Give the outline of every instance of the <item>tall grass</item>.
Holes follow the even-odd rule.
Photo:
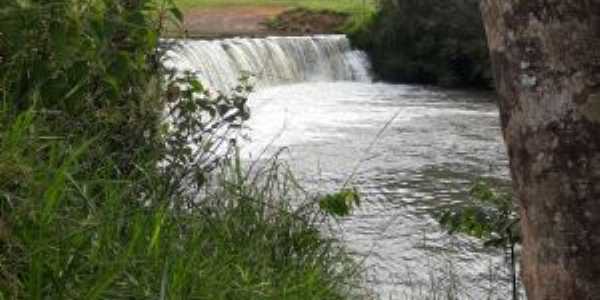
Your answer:
[[[159,65],[158,33],[166,20],[179,18],[180,14],[168,1],[133,1],[101,0],[95,1],[12,1],[0,10],[0,299],[345,299],[357,296],[359,281],[358,269],[340,245],[318,232],[324,218],[315,201],[295,186],[293,180],[274,163],[258,171],[257,176],[247,176],[240,160],[223,157],[210,160],[210,168],[197,168],[207,162],[193,159],[203,157],[202,149],[193,152],[191,142],[205,145],[211,138],[210,126],[227,126],[243,119],[244,97],[210,99],[197,82],[189,78],[174,80]],[[169,106],[179,121],[168,127],[164,115]]]
[[[157,298],[162,299],[347,299],[356,292],[358,270],[341,247],[333,240],[322,237],[318,230],[322,219],[318,210],[304,206],[294,209],[289,201],[298,201],[297,193],[291,193],[294,184],[273,165],[258,172],[265,180],[247,177],[241,173],[242,167],[234,160],[222,164],[202,199],[184,211],[173,210],[173,198],[163,198],[160,183],[163,179],[150,177],[141,182],[113,178],[111,172],[99,172],[88,177],[75,177],[81,170],[78,158],[91,144],[85,143],[76,147],[65,157],[60,157],[60,150],[53,150],[47,161],[34,161],[33,155],[16,145],[32,145],[23,141],[40,139],[31,135],[31,112],[19,117],[7,132],[11,139],[3,139],[2,153],[18,154],[17,159],[2,156],[2,166],[10,165],[15,169],[26,170],[31,181],[20,183],[32,185],[19,195],[3,194],[1,212],[4,232],[1,245],[1,294],[8,299],[137,299]],[[145,186],[141,196],[133,187]]]

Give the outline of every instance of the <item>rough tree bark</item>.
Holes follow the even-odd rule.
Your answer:
[[[600,0],[482,0],[481,7],[487,33],[500,101],[501,119],[504,138],[507,146],[514,186],[520,202],[523,241],[522,272],[529,300],[548,299],[567,300],[600,299]]]

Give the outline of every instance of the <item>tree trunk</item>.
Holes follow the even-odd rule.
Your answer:
[[[522,275],[530,300],[547,299],[567,300],[600,299],[600,0],[482,0],[481,7],[487,33],[500,101],[501,123],[510,161],[511,174],[519,200],[523,240]]]

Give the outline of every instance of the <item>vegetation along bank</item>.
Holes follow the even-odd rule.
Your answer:
[[[380,0],[377,12],[359,27],[348,32],[354,44],[368,52],[372,60],[374,71],[380,79],[391,82],[431,84],[447,87],[467,87],[490,88],[492,84],[492,75],[485,35],[480,13],[478,0],[455,0],[447,1],[425,0]]]
[[[360,271],[343,248],[316,230],[323,227],[327,203],[335,203],[339,197],[323,199],[295,190],[291,177],[276,160],[252,174],[262,174],[259,180],[249,174],[235,156],[235,146],[226,147],[225,155],[215,156],[215,148],[230,143],[214,133],[220,129],[235,130],[248,116],[245,104],[249,87],[242,87],[229,97],[211,97],[191,74],[179,74],[162,68],[163,53],[158,48],[159,34],[171,22],[179,23],[182,13],[169,1],[140,0],[136,1],[108,0],[96,1],[41,0],[37,1],[0,1],[0,299],[348,299],[361,293]],[[299,208],[289,205],[293,201],[307,204]]]

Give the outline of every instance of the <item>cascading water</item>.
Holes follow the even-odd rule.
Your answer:
[[[270,86],[285,83],[292,83],[308,81],[370,81],[369,71],[370,67],[368,59],[364,52],[352,49],[349,40],[343,35],[319,35],[315,36],[250,38],[239,38],[209,41],[203,40],[175,42],[175,47],[168,51],[166,65],[180,71],[189,71],[196,72],[201,82],[212,90],[227,91],[237,86],[243,76],[248,75],[254,78],[253,82],[257,87]]]

